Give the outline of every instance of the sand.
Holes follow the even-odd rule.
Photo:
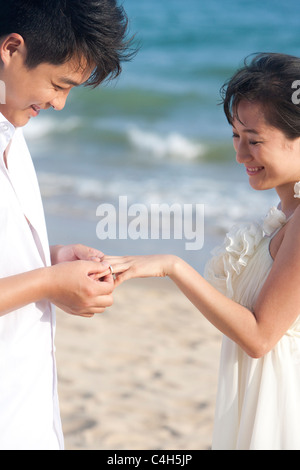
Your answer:
[[[65,439],[66,450],[209,450],[211,443],[221,341],[221,334],[203,318],[197,310],[177,289],[168,279],[131,280],[119,287],[114,294],[114,306],[101,315],[89,320],[70,316],[58,310],[56,340],[60,403]]]

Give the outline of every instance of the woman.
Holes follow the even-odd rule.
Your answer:
[[[300,168],[300,107],[295,102],[295,83],[300,77],[300,59],[282,54],[259,54],[235,74],[223,88],[223,103],[226,116],[233,129],[233,140],[237,162],[243,165],[249,177],[249,184],[256,190],[275,188],[280,199],[279,208],[272,208],[264,221],[235,227],[227,235],[223,247],[218,250],[206,268],[205,279],[181,259],[173,255],[129,257],[106,257],[116,275],[116,286],[133,277],[168,276],[210,322],[224,334],[222,349],[219,383],[212,449],[262,449],[269,450],[300,449],[300,222],[300,196],[299,192]]]

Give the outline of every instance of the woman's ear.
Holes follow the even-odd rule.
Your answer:
[[[21,53],[22,55],[26,54],[26,49],[24,40],[22,36],[16,33],[12,33],[4,38],[0,44],[0,57],[3,65],[8,65],[12,58],[14,57],[16,53]]]

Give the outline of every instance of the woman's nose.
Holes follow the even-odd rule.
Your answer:
[[[239,142],[238,144],[233,147],[235,147],[236,155],[236,161],[241,164],[250,161],[252,158],[251,153],[249,149],[249,146],[244,144],[243,142]]]

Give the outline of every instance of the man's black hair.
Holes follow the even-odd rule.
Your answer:
[[[87,60],[87,65],[93,67],[93,73],[86,84],[95,87],[106,79],[116,78],[122,71],[121,62],[132,59],[134,52],[130,47],[133,40],[128,39],[128,19],[123,7],[117,4],[117,0],[0,0],[0,38],[7,36],[12,33],[18,33],[23,37],[27,50],[26,66],[31,69],[42,63],[49,63],[53,65],[61,65],[74,58]]]

